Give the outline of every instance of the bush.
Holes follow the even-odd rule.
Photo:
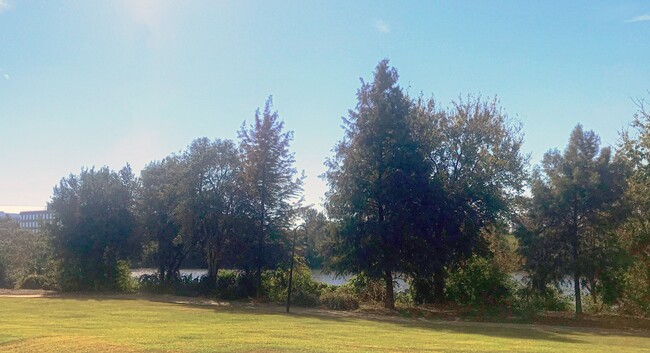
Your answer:
[[[116,267],[116,275],[115,282],[116,290],[120,292],[130,293],[138,291],[138,281],[132,277],[130,263],[126,261],[118,261]]]
[[[160,282],[160,280],[157,274],[144,274],[139,277],[138,280],[139,289],[144,292],[153,293],[163,293],[163,287]]]
[[[621,302],[621,308],[624,313],[639,316],[650,317],[650,261],[646,259],[640,261],[636,261],[627,271],[623,276],[623,294]]]
[[[413,302],[417,304],[424,304],[431,303],[435,302],[434,293],[434,285],[433,278],[413,277],[410,281],[408,291]]]
[[[138,279],[138,286],[141,291],[160,294],[170,294],[182,296],[196,296],[200,295],[205,291],[203,288],[207,287],[206,276],[195,277],[191,275],[187,275],[179,276],[167,282],[161,281],[157,274],[146,274],[140,276]]]
[[[57,289],[54,279],[48,276],[36,274],[31,274],[21,279],[16,283],[16,287],[20,289],[34,289],[53,290]]]
[[[328,309],[335,310],[353,310],[359,308],[359,300],[357,295],[350,286],[341,286],[332,290],[327,290],[322,293],[320,299],[321,304],[325,305]]]
[[[485,306],[502,306],[508,304],[512,297],[514,289],[514,284],[509,275],[503,272],[494,264],[487,259],[474,255],[462,266],[458,267],[454,272],[449,271],[445,288],[445,293],[448,298],[457,303],[460,304],[484,307]]]
[[[307,265],[302,261],[296,261],[293,272],[292,289],[292,294],[291,303],[300,306],[317,306],[319,302],[318,298],[324,289],[329,288],[329,285],[314,281],[311,276],[311,272]],[[277,269],[273,271],[268,271],[264,274],[262,284],[265,295],[272,301],[277,302],[286,302],[289,279],[289,270],[281,269]]]
[[[344,285],[350,288],[357,296],[360,302],[384,302],[386,295],[386,289],[384,281],[381,279],[372,278],[362,273],[353,277]]]
[[[139,281],[132,277],[130,263],[127,261],[119,260],[111,264],[100,264],[101,269],[92,272],[88,272],[80,265],[72,261],[66,263],[60,262],[58,266],[54,266],[56,270],[51,271],[57,273],[52,277],[56,277],[57,286],[63,291],[67,292],[88,291],[93,291],[124,292],[128,293],[137,291],[139,287]]]
[[[395,293],[395,304],[397,305],[411,307],[409,306],[414,306],[416,302],[415,301],[413,297],[413,292],[409,290],[405,290],[407,291],[399,291]]]
[[[220,298],[230,300],[237,299],[241,299],[254,296],[255,292],[254,283],[254,278],[247,273],[229,270],[221,270],[218,275],[216,287],[216,295]]]
[[[530,287],[523,287],[516,291],[515,299],[513,303],[513,310],[520,315],[529,316],[533,316],[542,311],[568,311],[571,307],[571,302],[569,298],[561,293],[556,287],[548,286],[545,290],[541,292]]]

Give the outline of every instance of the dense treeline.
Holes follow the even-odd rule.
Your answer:
[[[289,147],[294,133],[285,130],[269,98],[263,110],[256,112],[252,125],[243,124],[237,141],[202,138],[193,141],[186,150],[148,164],[137,178],[128,166],[119,171],[87,169],[63,179],[54,189],[51,205],[57,220],[47,228],[50,242],[26,233],[4,219],[0,231],[0,284],[21,286],[26,280],[66,290],[127,290],[131,287],[129,265],[156,267],[155,284],[164,287],[181,281],[180,268],[191,266],[207,267],[207,276],[199,281],[203,289],[231,296],[234,290],[223,287],[236,282],[238,296],[283,297],[292,237],[298,237],[298,291],[305,302],[320,301],[334,307],[352,307],[350,296],[382,301],[387,308],[395,308],[394,284],[398,276],[409,280],[408,300],[415,303],[442,303],[452,299],[460,304],[565,307],[557,292],[560,285],[572,285],[577,316],[583,311],[583,293],[592,308],[614,307],[632,313],[650,315],[650,117],[641,101],[630,132],[623,133],[618,146],[601,148],[598,135],[577,125],[563,151],[551,149],[529,175],[528,156],[522,152],[523,136],[520,125],[508,118],[496,99],[468,96],[445,108],[432,99],[408,96],[398,84],[398,72],[384,60],[377,65],[372,82],[363,82],[357,93],[357,104],[344,119],[344,135],[334,148],[335,155],[326,161],[328,186],[324,213],[302,205],[302,180]],[[323,268],[339,275],[358,275],[347,287],[324,289],[305,276],[307,266]],[[15,248],[47,258],[48,266],[40,266],[6,250]],[[509,276],[512,271],[525,270],[525,286],[518,289]],[[23,241],[41,245],[30,249]]]
[[[394,306],[392,291],[393,276],[396,272],[408,274],[412,278],[417,301],[444,301],[445,268],[458,264],[474,253],[487,251],[480,233],[488,227],[507,222],[513,201],[522,192],[526,159],[520,152],[522,138],[517,128],[509,125],[506,117],[494,102],[470,97],[448,110],[438,108],[434,100],[413,100],[406,96],[397,84],[397,72],[383,60],[377,67],[373,82],[363,84],[358,93],[358,104],[346,121],[346,136],[336,147],[336,156],[329,161],[327,177],[330,187],[327,206],[328,214],[339,226],[336,245],[332,249],[333,266],[340,272],[353,271],[384,278],[387,293],[385,306],[390,308]]]

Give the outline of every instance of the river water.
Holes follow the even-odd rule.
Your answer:
[[[311,275],[314,280],[319,282],[338,286],[344,284],[352,277],[351,275],[343,276],[336,276],[332,274],[327,274],[319,269],[311,269]],[[190,275],[195,278],[207,275],[207,269],[181,269],[180,272],[181,276],[186,276]],[[137,278],[143,275],[149,275],[156,274],[157,270],[153,268],[141,268],[132,270],[132,276]],[[402,291],[408,289],[408,283],[402,278],[396,278],[396,291]]]
[[[344,284],[352,277],[351,275],[343,276],[336,276],[332,274],[327,274],[319,269],[312,269],[311,272],[313,279],[319,282],[337,286]],[[195,278],[207,275],[207,269],[182,269],[180,272],[182,276],[190,275]],[[153,268],[141,268],[132,270],[132,276],[137,278],[146,274],[151,275],[157,273],[157,270]],[[560,285],[560,289],[564,295],[573,296],[573,283],[569,278],[565,282]],[[395,291],[404,291],[410,287],[404,278],[398,277],[396,281]],[[523,284],[525,280],[525,273],[521,272],[518,272],[511,275],[514,280],[518,283]],[[586,290],[583,289],[583,294],[587,294]]]

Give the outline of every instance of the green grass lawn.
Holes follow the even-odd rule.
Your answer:
[[[0,298],[0,352],[276,352],[525,352],[650,352],[650,337],[642,334],[597,330],[472,323],[429,322],[400,319],[367,319],[342,315],[317,315],[308,311],[289,315],[283,314],[280,307],[271,306],[251,307],[195,306],[139,299],[95,299],[91,297],[63,298]]]

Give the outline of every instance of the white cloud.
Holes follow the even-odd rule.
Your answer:
[[[391,30],[388,24],[381,20],[376,20],[375,23],[375,29],[381,33],[387,33],[391,32]]]
[[[8,0],[0,0],[0,13],[1,13],[10,9],[11,7],[10,2],[9,4]]]
[[[624,22],[630,23],[639,22],[650,21],[650,14],[643,14],[645,15],[636,16],[629,19]]]
[[[5,73],[4,75],[3,73],[3,77],[7,80],[11,79],[10,78],[10,75]]]

